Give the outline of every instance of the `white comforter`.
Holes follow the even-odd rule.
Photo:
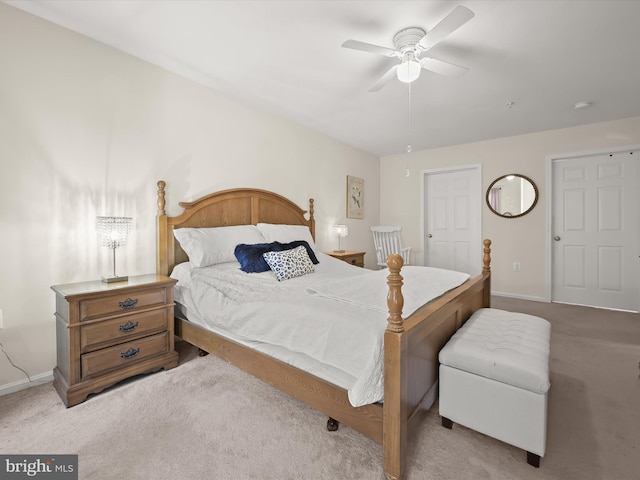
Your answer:
[[[277,281],[272,272],[249,274],[242,272],[236,262],[201,268],[192,268],[183,263],[172,275],[179,280],[176,290],[176,301],[186,306],[188,311],[194,313],[203,326],[224,331],[241,340],[272,346],[279,351],[287,351],[333,370],[341,371],[341,387],[347,389],[350,402],[354,407],[381,401],[383,397],[383,337],[388,315],[386,305],[387,287],[386,282],[387,270],[373,271],[355,267],[323,254],[318,254],[319,263],[311,274],[281,282]],[[465,281],[469,276],[461,273],[423,267],[406,267],[401,271],[404,278],[405,316],[423,304]],[[289,356],[279,359],[298,365],[305,362],[291,361]],[[322,370],[315,369],[311,373],[323,377]],[[336,376],[332,375],[327,379],[335,381]]]

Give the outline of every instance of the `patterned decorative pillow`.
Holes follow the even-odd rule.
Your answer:
[[[265,252],[263,256],[268,265],[275,274],[276,278],[280,281],[286,280],[305,275],[314,271],[314,265],[309,256],[305,247],[303,245],[290,250]]]

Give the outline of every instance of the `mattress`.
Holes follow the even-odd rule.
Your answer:
[[[262,352],[347,390],[350,403],[355,407],[383,401],[383,340],[387,322],[386,298],[388,270],[374,271],[356,267],[319,252],[314,273],[279,282],[271,271],[248,274],[241,271],[238,263],[232,262],[200,268],[184,263],[177,266],[171,276],[179,280],[174,291],[179,314],[190,321],[227,338]],[[405,267],[401,273],[405,278],[405,311],[410,313],[421,305],[464,282],[469,275],[425,267]]]

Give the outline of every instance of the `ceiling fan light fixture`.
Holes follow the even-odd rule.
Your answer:
[[[431,57],[419,58],[423,53],[430,50],[448,36],[474,17],[474,13],[466,7],[458,6],[428,32],[420,27],[407,27],[397,32],[393,39],[393,48],[381,46],[355,40],[347,40],[343,42],[342,47],[389,57],[401,58],[401,64],[395,64],[390,68],[369,88],[369,92],[377,92],[396,76],[399,81],[405,83],[410,83],[418,79],[422,69],[445,75],[456,76],[466,72],[466,68]]]
[[[406,83],[410,83],[418,79],[420,75],[421,67],[420,63],[413,56],[408,58],[403,59],[402,63],[398,66],[397,71],[397,77],[399,81]]]

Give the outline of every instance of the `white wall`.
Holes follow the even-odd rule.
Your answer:
[[[494,179],[509,173],[519,173],[529,177],[537,184],[540,194],[539,202],[530,213],[522,217],[510,219],[501,218],[490,212],[483,197],[477,200],[483,204],[483,238],[490,238],[493,243],[492,266],[492,291],[525,298],[545,299],[546,239],[548,196],[546,172],[549,157],[564,153],[585,152],[640,144],[640,117],[621,120],[460,145],[385,157],[381,159],[381,200],[380,219],[382,224],[397,224],[403,227],[404,242],[412,247],[412,254],[416,255],[413,263],[422,264],[424,251],[421,236],[421,171],[456,165],[482,165],[483,195]],[[521,263],[521,272],[514,272],[511,265],[515,262]],[[410,177],[404,176],[408,164],[411,171]]]
[[[337,222],[349,225],[349,236],[342,243],[348,249],[373,249],[368,226],[379,223],[379,158],[233,99],[0,2],[0,251],[4,253],[0,278],[0,307],[4,315],[4,330],[0,330],[0,340],[14,362],[32,375],[50,372],[55,365],[54,296],[50,285],[98,278],[111,270],[109,251],[96,243],[95,215],[124,215],[134,217],[135,227],[129,246],[118,251],[118,274],[137,274],[155,271],[156,180],[166,180],[168,214],[179,214],[177,204],[223,188],[255,187],[276,191],[307,209],[309,196],[315,199],[318,247],[327,250],[336,249],[336,239],[329,236],[329,226]],[[346,175],[353,175],[365,179],[366,215],[364,220],[345,219]],[[22,381],[25,375],[10,366],[4,355],[0,355],[0,387]],[[365,257],[370,267],[375,264],[372,250]]]

